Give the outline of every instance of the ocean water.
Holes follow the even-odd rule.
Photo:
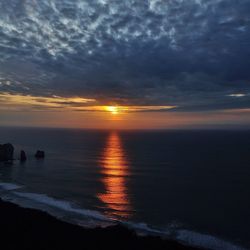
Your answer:
[[[11,165],[0,163],[0,197],[26,207],[34,207],[48,212],[61,219],[87,227],[104,226],[121,223],[128,227],[133,228],[140,234],[154,234],[178,240],[188,244],[206,247],[212,249],[250,249],[250,131],[107,131],[56,129],[0,128],[0,143],[11,142],[15,147],[15,158],[18,159],[21,148],[25,150],[28,157],[26,163],[21,163],[17,160]],[[45,160],[38,160],[33,157],[37,149],[45,150],[46,156]]]

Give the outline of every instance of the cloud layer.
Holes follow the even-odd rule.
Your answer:
[[[104,104],[115,103],[125,105],[168,105],[177,106],[182,110],[212,110],[228,108],[250,108],[250,76],[248,68],[250,64],[250,4],[249,0],[135,0],[118,1],[114,0],[3,0],[0,4],[0,91],[14,94],[49,97],[56,95],[68,98],[77,96],[82,98],[95,99]]]

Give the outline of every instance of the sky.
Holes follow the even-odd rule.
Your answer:
[[[34,126],[88,128],[127,128],[132,129],[171,128],[248,127],[250,123],[250,75],[249,71],[250,59],[250,0],[74,0],[0,0],[0,126]]]

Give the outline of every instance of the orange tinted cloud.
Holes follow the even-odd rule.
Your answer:
[[[11,94],[3,91],[0,95],[0,110],[10,110],[19,111],[23,110],[27,111],[42,110],[46,110],[75,111],[93,111],[117,113],[135,112],[142,111],[153,111],[166,110],[171,109],[176,107],[174,106],[118,106],[108,106],[100,105],[96,99],[77,97],[63,97],[57,96],[45,97],[33,96],[29,95]]]

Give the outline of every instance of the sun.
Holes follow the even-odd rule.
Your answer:
[[[116,106],[106,106],[105,109],[106,111],[110,112],[115,115],[119,113],[119,108]]]

